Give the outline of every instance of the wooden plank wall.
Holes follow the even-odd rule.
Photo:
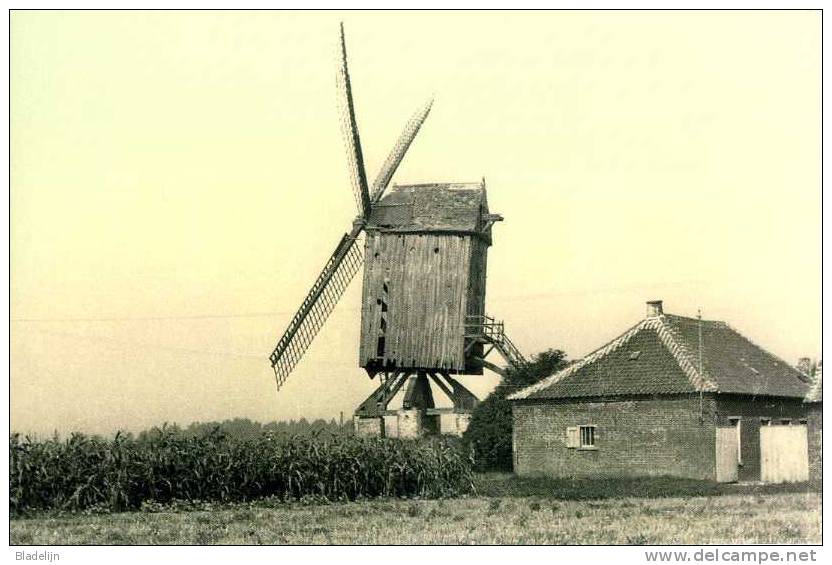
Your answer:
[[[366,236],[360,362],[362,368],[375,359],[382,316],[380,300],[384,297],[387,303],[384,363],[393,362],[397,368],[464,370],[464,326],[469,285],[472,237],[437,233],[410,234],[369,231]],[[386,281],[388,290],[385,295],[383,287]]]
[[[760,434],[761,481],[767,483],[798,482],[805,481],[809,479],[807,425],[792,425],[790,426],[761,426]]]
[[[470,261],[469,281],[467,307],[467,313],[470,315],[483,315],[485,312],[485,303],[487,250],[488,246],[484,241],[478,238],[472,238],[470,249],[471,256]]]
[[[485,314],[486,266],[488,244],[480,238],[472,238],[467,305],[467,315],[472,316],[481,316]],[[473,359],[482,359],[485,347],[481,344],[476,344],[469,350],[466,362],[466,373],[481,375],[483,371],[482,365],[477,363]]]
[[[738,475],[738,451],[739,447],[738,443],[737,430],[735,427],[716,427],[715,455],[715,477],[717,482],[733,482],[737,481]]]

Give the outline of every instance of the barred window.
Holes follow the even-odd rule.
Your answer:
[[[580,434],[580,448],[595,448],[595,426],[591,426],[579,426]]]

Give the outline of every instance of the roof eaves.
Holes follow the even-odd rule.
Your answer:
[[[733,332],[752,345],[761,352],[776,362],[780,363],[796,372],[797,375],[807,384],[812,385],[814,382],[812,375],[807,374],[800,370],[798,368],[762,347],[757,343],[749,338],[744,334],[739,331],[727,322],[721,322],[726,327]]]
[[[648,318],[643,320],[613,340],[589,354],[582,359],[557,372],[550,376],[545,378],[538,382],[512,394],[507,397],[510,400],[519,400],[526,399],[538,392],[545,389],[571,375],[583,367],[615,351],[624,345],[639,331],[643,329],[652,327],[657,324],[657,318]]]

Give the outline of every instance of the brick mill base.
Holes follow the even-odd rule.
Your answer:
[[[361,437],[376,436],[384,436],[384,430],[385,426],[384,419],[380,417],[366,417],[354,416],[354,427],[356,435]]]
[[[354,416],[354,426],[356,435],[364,437],[377,436],[383,437],[416,438],[431,435],[443,434],[461,436],[470,424],[471,414],[467,412],[427,415],[424,411],[416,409],[401,409],[396,411],[395,415],[383,417],[368,417]]]

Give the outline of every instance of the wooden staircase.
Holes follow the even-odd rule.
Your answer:
[[[505,332],[503,321],[496,321],[493,317],[486,315],[468,315],[466,319],[465,329],[466,355],[477,343],[487,346],[480,360],[483,365],[502,374],[504,370],[497,370],[493,364],[486,362],[485,358],[492,350],[496,349],[510,366],[515,367],[528,363],[526,359]]]

